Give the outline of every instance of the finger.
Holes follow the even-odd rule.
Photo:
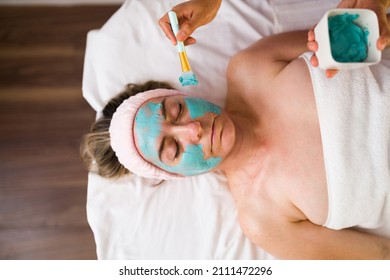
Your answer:
[[[184,42],[185,45],[188,46],[186,45],[191,45],[196,43],[196,39],[192,37],[188,37]]]
[[[188,40],[187,39],[192,33],[195,29],[189,22],[185,22],[181,25],[180,29],[177,34],[177,40],[182,41]]]
[[[390,28],[387,24],[387,22],[384,22],[381,27],[382,27],[381,34],[377,42],[377,49],[381,51],[383,51],[385,48],[390,46]]]
[[[311,65],[315,67],[318,67],[319,64],[318,59],[315,54],[313,54],[310,60]]]
[[[166,14],[158,21],[159,25],[168,39],[170,40],[173,45],[176,45],[177,41],[175,36],[172,31],[171,26],[169,22],[169,19],[167,14]]]
[[[328,69],[324,72],[326,72],[326,77],[328,78],[332,78],[340,71],[337,69]]]
[[[381,36],[378,40],[377,43],[377,48],[379,51],[383,51],[385,48],[390,46],[390,38],[388,37]]]
[[[311,51],[316,52],[318,49],[318,43],[315,41],[309,41],[307,44],[307,48]]]
[[[314,30],[312,29],[308,31],[308,41],[314,41],[315,39],[315,37]]]

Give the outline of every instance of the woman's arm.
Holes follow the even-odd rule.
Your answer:
[[[281,222],[280,220],[268,217],[256,226],[248,236],[253,242],[275,256],[284,259],[382,259],[390,259],[390,240],[370,234],[357,231],[353,229],[333,230],[320,226],[314,224],[309,221],[292,222],[288,221]]]
[[[243,81],[250,81],[257,89],[261,88],[272,87],[273,82],[277,82],[277,78],[290,63],[306,51],[307,51],[307,31],[295,31],[293,32],[281,33],[263,38],[234,56],[229,64],[228,73],[228,80],[232,83],[243,83]]]

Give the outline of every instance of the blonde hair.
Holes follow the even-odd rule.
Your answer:
[[[110,144],[109,128],[113,114],[122,102],[132,96],[136,95],[138,93],[159,88],[174,89],[169,84],[164,82],[149,81],[142,85],[134,84],[128,84],[123,91],[107,103],[102,112],[102,117],[93,123],[88,133],[84,135],[81,143],[80,150],[81,157],[88,170],[107,178],[117,178],[130,173],[118,160]]]

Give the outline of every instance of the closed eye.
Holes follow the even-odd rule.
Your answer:
[[[183,110],[182,109],[182,104],[180,103],[177,105],[179,106],[178,111],[176,118],[176,120],[177,122],[180,118]]]
[[[180,147],[178,142],[175,138],[176,151],[174,159],[177,159],[179,157],[180,153]]]
[[[176,138],[164,137],[161,143],[161,145],[159,151],[159,158],[161,162],[169,163],[173,163],[173,161],[179,158],[181,150],[180,145]]]

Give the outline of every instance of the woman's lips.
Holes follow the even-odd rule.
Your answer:
[[[216,138],[215,131],[215,126],[216,118],[219,116],[216,116],[213,120],[212,124],[211,133],[211,152],[214,153],[214,146]]]

